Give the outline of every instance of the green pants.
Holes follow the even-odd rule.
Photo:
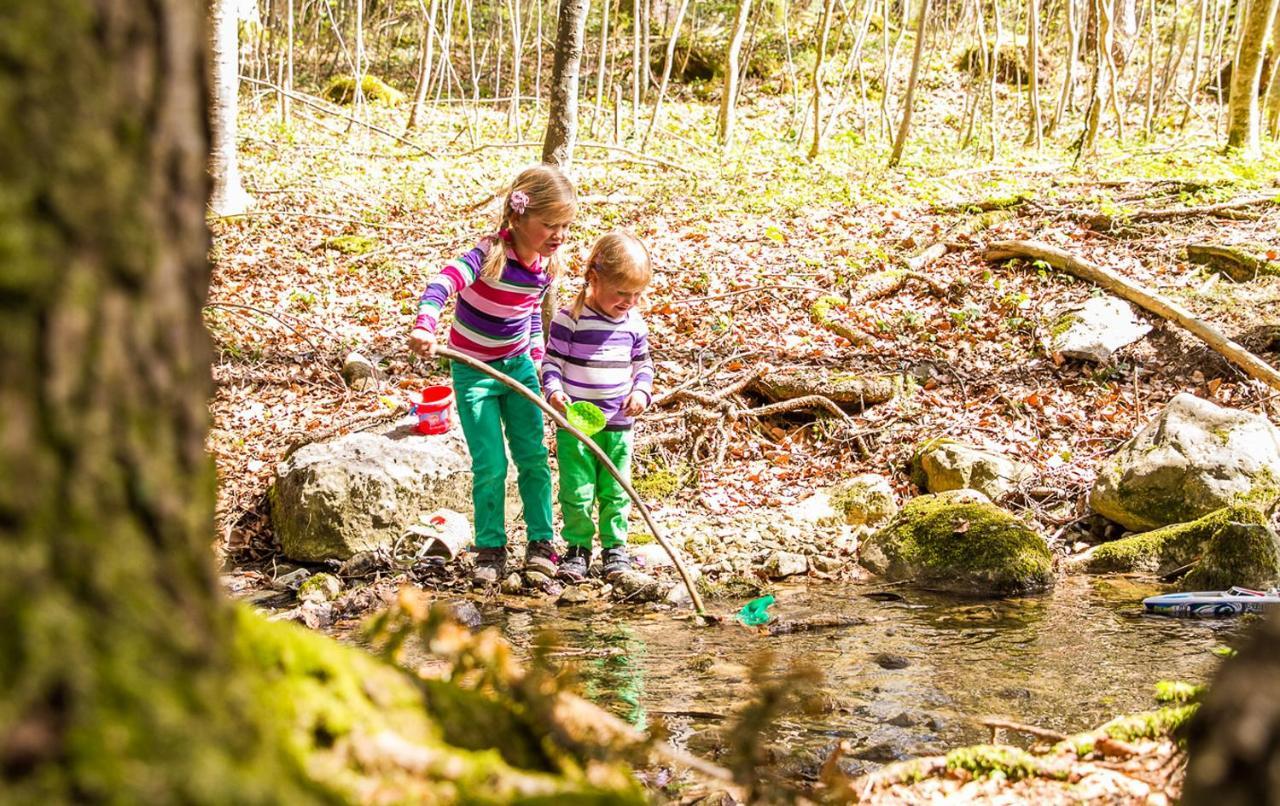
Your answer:
[[[597,528],[593,510],[599,509],[598,529],[601,546],[606,549],[625,544],[627,533],[627,519],[630,503],[628,494],[602,463],[573,435],[561,429],[556,431],[556,440],[560,482],[558,499],[564,523],[561,534],[570,546],[591,548]],[[592,439],[629,481],[632,431],[599,431]]]
[[[483,549],[506,546],[505,517],[505,489],[508,466],[503,433],[518,471],[518,484],[529,540],[551,540],[553,536],[551,498],[551,479],[540,408],[502,383],[465,365],[453,363],[452,374],[459,418],[472,458],[475,544]],[[511,377],[538,395],[540,387],[532,358],[527,353],[488,363],[491,367]]]

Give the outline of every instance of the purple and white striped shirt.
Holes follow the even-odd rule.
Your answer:
[[[576,321],[568,309],[561,309],[552,320],[546,352],[542,365],[542,379],[545,395],[549,397],[556,391],[564,392],[572,401],[586,400],[596,404],[605,415],[607,430],[628,430],[635,419],[622,412],[626,399],[632,392],[639,391],[651,399],[654,370],[648,348],[648,330],[640,314],[633,308],[620,320],[610,319],[586,305]]]

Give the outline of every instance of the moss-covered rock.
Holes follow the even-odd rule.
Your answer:
[[[367,101],[393,106],[403,103],[408,96],[376,76],[365,74],[361,82],[362,93]],[[326,85],[321,92],[322,97],[334,103],[344,105],[352,103],[354,99],[355,80],[351,75],[334,76]]]
[[[623,765],[585,761],[563,751],[552,752],[542,729],[527,722],[528,717],[503,702],[440,680],[421,683],[374,657],[297,626],[268,622],[248,609],[239,610],[236,651],[246,665],[259,707],[273,711],[270,723],[281,729],[276,739],[312,778],[343,802],[430,803],[643,803],[642,792]]]
[[[324,247],[346,254],[357,255],[366,254],[378,246],[378,240],[372,237],[357,235],[328,236],[324,242]]]
[[[893,580],[909,580],[924,587],[973,595],[1013,595],[1045,590],[1053,584],[1052,556],[1043,538],[1018,518],[990,503],[965,501],[968,490],[945,494],[920,496],[907,503],[894,519],[860,546],[859,559],[869,570]]]
[[[1090,573],[1120,572],[1164,575],[1191,565],[1195,565],[1181,582],[1183,589],[1220,589],[1235,585],[1264,588],[1274,584],[1280,576],[1280,543],[1262,515],[1251,507],[1239,506],[1221,509],[1195,521],[1173,525],[1096,546],[1076,561],[1076,566]]]
[[[976,778],[986,778],[997,774],[1012,782],[1034,776],[1064,778],[1067,771],[1053,769],[1047,766],[1038,758],[1019,748],[1003,745],[975,745],[956,749],[947,754],[945,761],[948,772],[964,772]]]
[[[1221,508],[1242,504],[1267,512],[1280,498],[1280,431],[1263,416],[1219,406],[1189,394],[1178,394],[1158,416],[1101,465],[1089,502],[1096,512],[1134,531],[1147,531],[1167,525],[1193,521]]]
[[[899,510],[889,479],[875,474],[861,474],[838,484],[828,492],[830,505],[845,523],[856,526],[863,525],[874,527],[881,525],[897,514]]]

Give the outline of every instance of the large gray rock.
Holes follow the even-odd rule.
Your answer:
[[[918,449],[912,463],[913,479],[930,493],[939,493],[962,489],[975,489],[994,501],[1016,489],[1019,484],[1030,475],[1031,469],[1026,465],[997,452],[946,439],[934,439],[926,442]]]
[[[860,546],[858,559],[867,569],[892,581],[909,581],[926,588],[972,595],[1013,595],[1044,590],[1053,584],[1052,557],[1044,539],[1022,520],[992,504],[975,500],[970,491],[957,491],[934,495],[926,495],[910,500],[888,524]]]
[[[1149,424],[1103,463],[1089,499],[1094,511],[1134,531],[1146,531],[1166,525],[1191,521],[1225,507],[1244,504],[1266,512],[1280,497],[1280,431],[1263,416],[1219,406],[1189,394],[1180,394]]]
[[[361,432],[305,446],[277,465],[276,480],[270,494],[273,524],[285,555],[299,561],[346,560],[357,553],[389,546],[419,520],[420,513],[445,508],[468,514],[472,513],[470,459],[464,438],[457,427],[442,435],[417,435],[415,418],[405,418],[386,430]],[[514,467],[508,477],[508,497],[514,488]]]
[[[1080,306],[1071,310],[1058,319],[1054,329],[1056,333],[1052,341],[1052,348],[1066,357],[1087,360],[1099,363],[1107,363],[1115,351],[1142,338],[1151,330],[1151,326],[1136,317],[1131,306],[1122,300],[1107,296],[1092,298]]]

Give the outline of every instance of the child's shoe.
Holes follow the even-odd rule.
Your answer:
[[[557,569],[557,560],[551,540],[530,540],[526,548],[524,568],[525,572],[536,571],[552,578],[556,577]]]
[[[559,577],[573,583],[579,583],[586,580],[590,566],[592,553],[590,548],[586,547],[571,546],[559,567]]]
[[[501,547],[479,548],[476,553],[475,568],[473,580],[473,584],[477,586],[489,586],[499,583],[506,575],[507,552],[506,546]]]
[[[602,553],[603,574],[606,580],[618,574],[632,571],[631,561],[625,546],[616,546],[616,547],[604,549]]]

